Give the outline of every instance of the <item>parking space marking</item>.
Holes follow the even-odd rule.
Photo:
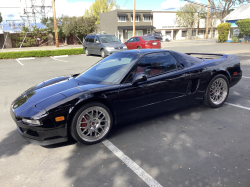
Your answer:
[[[133,171],[145,182],[151,187],[162,187],[162,185],[160,184],[146,172],[132,160],[121,151],[113,144],[108,140],[106,140],[102,142],[106,147],[110,150],[121,160]]]
[[[244,109],[249,110],[250,110],[250,108],[239,105],[237,105],[230,103],[225,102],[225,104],[233,106]]]
[[[57,61],[60,61],[67,62],[67,61],[55,59],[56,58],[50,57],[53,59]]]
[[[17,58],[16,60],[19,64],[23,65]]]
[[[241,78],[250,78],[250,77],[241,76],[243,77]]]
[[[54,58],[55,58],[68,57],[68,55],[62,55],[58,56],[54,56]]]
[[[18,60],[31,60],[36,58],[31,57],[29,58],[18,58]]]

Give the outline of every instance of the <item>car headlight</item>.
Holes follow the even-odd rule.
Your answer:
[[[37,126],[41,125],[40,121],[38,120],[33,120],[22,118],[22,120],[23,122],[28,124],[32,126]]]
[[[105,49],[110,50],[115,49],[112,47],[105,47]]]

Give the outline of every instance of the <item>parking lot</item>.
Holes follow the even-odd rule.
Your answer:
[[[185,43],[176,42],[162,43],[163,48],[184,52],[235,53],[242,62],[243,78],[236,86],[232,87],[226,104],[220,108],[215,109],[207,108],[201,105],[194,105],[163,113],[116,126],[105,141],[91,146],[83,145],[72,140],[68,142],[46,147],[38,146],[30,143],[21,137],[14,122],[10,117],[9,110],[11,102],[25,90],[45,80],[58,76],[80,73],[102,58],[95,56],[78,55],[58,58],[50,57],[18,60],[14,59],[0,60],[0,127],[0,186],[60,186],[64,187],[76,186],[139,187],[150,186],[163,187],[172,186],[179,187],[190,186],[205,187],[209,186],[250,187],[250,122],[250,66],[249,45],[217,44],[211,41],[206,43],[191,41]]]

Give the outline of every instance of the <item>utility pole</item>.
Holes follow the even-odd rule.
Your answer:
[[[52,0],[52,7],[53,11],[54,25],[55,37],[56,43],[56,47],[59,47],[58,37],[57,28],[56,14],[55,9],[55,0]]]
[[[135,37],[135,10],[136,0],[134,0],[134,4],[133,15],[133,37]]]
[[[209,11],[210,5],[210,1],[208,0],[208,4],[207,15],[206,30],[206,39],[208,39],[208,33],[209,19],[209,13],[210,9]]]

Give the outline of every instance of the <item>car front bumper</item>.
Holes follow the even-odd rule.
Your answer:
[[[64,142],[68,140],[67,133],[66,125],[63,125],[59,127],[55,127],[52,125],[51,124],[52,128],[44,128],[41,126],[31,126],[24,123],[20,120],[18,120],[12,109],[10,110],[11,116],[15,122],[20,133],[22,137],[35,144],[44,146],[58,143]]]

